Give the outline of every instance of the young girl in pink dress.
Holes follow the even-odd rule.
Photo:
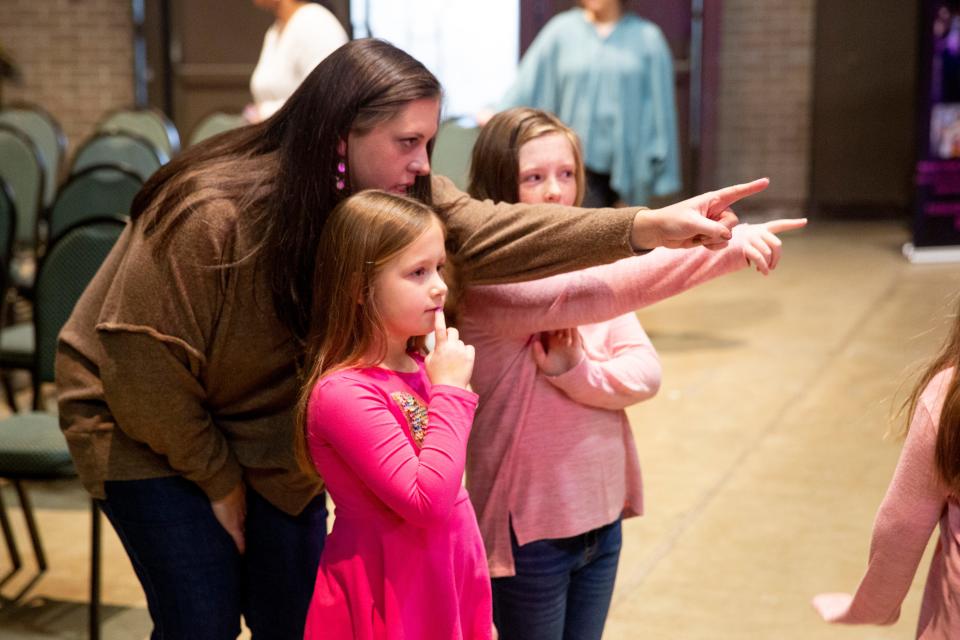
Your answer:
[[[737,226],[727,249],[658,250],[608,265],[526,283],[468,287],[457,310],[464,337],[478,350],[472,385],[481,398],[468,450],[467,485],[478,514],[493,581],[495,622],[501,638],[529,640],[600,639],[613,591],[621,544],[620,519],[643,513],[640,467],[625,407],[657,394],[661,372],[657,354],[634,314],[636,309],[752,263],[765,274],[777,265],[781,246],[774,233],[804,226],[804,220]],[[505,202],[579,204],[583,193],[583,167],[576,135],[553,116],[538,109],[516,108],[497,114],[483,129],[474,147],[469,192],[474,198]]]
[[[475,514],[462,483],[466,446],[478,397],[467,388],[473,366],[474,350],[460,341],[456,329],[445,327],[442,310],[447,292],[441,273],[445,259],[443,227],[433,210],[410,198],[369,190],[343,201],[328,217],[319,246],[315,281],[328,295],[316,297],[307,349],[309,377],[301,397],[299,414],[306,434],[298,443],[301,461],[309,459],[323,478],[336,507],[336,519],[322,554],[304,635],[306,639],[487,640],[492,636],[490,583]],[[423,335],[436,330],[436,348],[425,359],[422,354]]]
[[[951,332],[939,353],[916,383],[907,403],[911,416],[904,445],[890,484],[875,519],[867,570],[855,593],[824,593],[813,598],[813,606],[826,621],[835,623],[889,625],[898,620],[902,603],[907,594],[931,534],[939,523],[939,537],[926,579],[916,636],[924,640],[952,640],[960,637],[960,476],[960,377],[960,313],[958,309]]]

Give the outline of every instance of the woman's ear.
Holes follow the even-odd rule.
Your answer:
[[[342,157],[346,157],[346,152],[347,146],[346,142],[343,138],[339,138],[337,143],[337,147],[336,147],[338,155]]]

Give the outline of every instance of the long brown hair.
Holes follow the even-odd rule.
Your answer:
[[[315,290],[313,277],[317,243],[331,209],[351,192],[349,182],[342,192],[336,189],[338,143],[352,133],[362,135],[398,115],[410,103],[418,99],[442,97],[439,81],[422,64],[396,47],[377,39],[352,40],[332,53],[313,70],[278,112],[264,122],[224,133],[188,150],[156,173],[138,194],[132,206],[132,218],[145,218],[145,233],[163,232],[157,252],[165,250],[165,241],[187,216],[195,214],[205,202],[219,199],[230,200],[261,241],[256,250],[257,266],[265,268],[274,308],[280,321],[301,345],[306,340]],[[427,204],[433,203],[429,176],[418,176],[409,194]]]
[[[433,209],[414,199],[381,191],[369,190],[356,194],[341,202],[330,214],[315,250],[316,262],[312,278],[315,287],[324,291],[323,295],[314,297],[309,331],[305,347],[307,370],[298,400],[295,448],[298,461],[304,470],[312,470],[306,445],[306,415],[310,396],[319,379],[337,370],[378,364],[386,356],[387,343],[372,283],[385,265],[435,224],[442,226],[442,222]],[[423,349],[423,336],[413,339],[411,347]]]
[[[575,132],[554,115],[540,109],[517,107],[497,113],[482,129],[475,143],[472,153],[468,193],[477,200],[490,199],[496,202],[515,203],[519,201],[519,155],[521,147],[529,141],[550,134],[559,133],[568,139],[572,147],[576,166],[575,171],[577,198],[574,205],[579,206],[582,201],[584,190],[584,167],[579,140]]]
[[[960,496],[960,379],[956,373],[960,368],[960,308],[953,317],[952,328],[942,347],[936,356],[924,369],[903,406],[907,411],[908,428],[921,396],[934,377],[941,372],[952,367],[954,368],[946,392],[943,406],[939,421],[935,453],[935,464],[942,481],[954,495]]]

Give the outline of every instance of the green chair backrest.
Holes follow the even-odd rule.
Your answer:
[[[45,111],[37,107],[22,105],[0,110],[0,122],[17,128],[28,136],[36,146],[45,168],[45,180],[43,202],[44,206],[50,206],[56,193],[57,182],[64,159],[66,139],[58,123]]]
[[[36,239],[37,221],[42,209],[42,200],[45,177],[45,171],[35,145],[28,137],[19,130],[7,125],[0,124],[0,176],[11,190],[17,213],[17,245],[34,247]]]
[[[117,110],[104,118],[97,126],[97,131],[111,133],[129,133],[143,137],[150,141],[154,146],[164,152],[168,158],[179,152],[180,146],[180,138],[175,126],[162,112],[152,109]]]
[[[466,126],[459,123],[457,119],[448,119],[440,125],[435,141],[431,159],[431,173],[449,177],[459,189],[466,190],[469,179],[469,172],[472,152],[474,144],[479,134],[480,129],[475,126]]]
[[[109,253],[126,226],[123,222],[112,219],[99,219],[80,224],[64,232],[50,247],[39,266],[35,288],[34,313],[36,343],[35,350],[36,364],[34,374],[43,382],[52,382],[54,378],[54,362],[58,334],[69,317],[79,298]]]
[[[71,175],[93,166],[106,164],[118,166],[130,170],[145,181],[158,169],[169,160],[168,156],[144,138],[129,133],[100,133],[87,141],[76,153],[71,170]]]
[[[190,133],[189,140],[189,145],[193,145],[201,141],[216,135],[248,124],[245,118],[238,113],[214,112],[202,118]]]
[[[94,218],[115,217],[120,220],[128,219],[130,207],[135,196],[143,184],[143,180],[137,175],[128,170],[113,165],[95,165],[75,174],[61,187],[54,202],[49,211],[47,220],[49,242],[53,242],[66,230],[85,220]]]
[[[0,177],[0,266],[0,291],[5,291],[11,257],[12,257],[15,238],[17,219],[16,206],[11,191],[4,181]]]

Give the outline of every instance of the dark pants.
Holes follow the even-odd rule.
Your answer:
[[[494,620],[502,640],[600,640],[603,631],[613,592],[622,540],[620,520],[611,524],[571,538],[535,541],[520,547],[513,536],[513,552],[516,570],[516,576],[492,579]]]
[[[610,207],[620,200],[619,194],[610,187],[611,174],[599,174],[586,168],[585,173],[586,192],[582,203],[582,207],[593,208]]]
[[[105,483],[107,499],[99,504],[116,530],[143,587],[154,626],[151,640],[206,640],[235,639],[239,634],[241,613],[255,640],[300,640],[326,534],[326,508],[323,494],[315,498],[298,517],[280,511],[251,489],[247,489],[246,552],[240,556],[231,537],[215,519],[207,496],[194,484],[178,476],[156,479]]]

